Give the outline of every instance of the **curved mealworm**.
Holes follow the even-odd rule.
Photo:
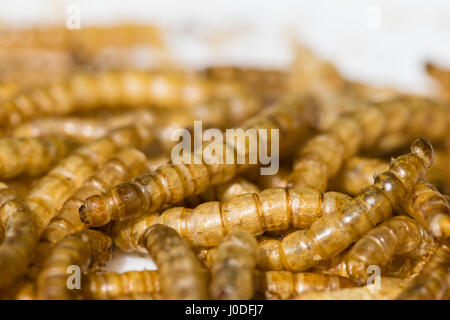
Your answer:
[[[415,278],[412,281],[405,290],[401,292],[397,299],[404,300],[418,300],[441,299],[444,297],[450,285],[450,239],[445,239],[430,258],[423,268],[419,275]]]
[[[253,273],[256,263],[256,249],[257,243],[254,237],[246,231],[242,230],[237,230],[228,235],[218,247],[212,267],[211,272],[211,278],[210,291],[213,299],[226,300],[238,300],[242,299],[247,300],[252,298],[254,293]]]
[[[280,231],[292,228],[307,228],[316,220],[325,215],[333,215],[351,198],[347,195],[334,192],[329,192],[322,194],[311,188],[271,188],[258,193],[247,193],[223,202],[212,201],[203,203],[193,209],[178,207],[167,209],[160,214],[157,213],[143,216],[116,224],[113,228],[113,236],[116,246],[125,251],[139,250],[138,239],[147,227],[159,223],[173,227],[185,239],[192,245],[208,247],[218,245],[224,238],[228,234],[234,230],[241,229],[248,231],[254,235],[259,235],[266,231]]]
[[[0,289],[4,289],[10,285],[24,273],[31,259],[33,250],[37,239],[38,231],[34,222],[32,214],[25,201],[21,198],[6,185],[0,182],[0,220],[2,227],[4,227],[5,233],[0,245],[0,272],[3,276],[0,277]]]
[[[103,264],[111,256],[111,247],[112,243],[110,238],[101,232],[93,230],[86,230],[70,235],[58,243],[50,252],[44,263],[43,267],[38,276],[36,284],[37,286],[36,291],[38,299],[55,299],[59,300],[74,299],[80,299],[82,292],[81,288],[68,289],[67,281],[70,274],[67,273],[68,267],[73,266],[79,267],[81,272],[85,272],[90,268]]]
[[[369,276],[366,269],[371,265],[375,265],[381,268],[381,266],[387,264],[394,254],[406,254],[419,258],[431,252],[434,246],[434,241],[426,231],[421,227],[417,221],[405,216],[396,216],[384,222],[370,231],[358,241],[355,244],[346,256],[346,266],[348,274],[357,284],[362,285],[366,284]]]
[[[444,236],[449,237],[450,235],[450,206],[448,201],[445,196],[441,194],[438,190],[428,183],[424,181],[419,181],[407,195],[405,209],[408,214],[414,218],[428,231],[436,237]]]
[[[47,138],[8,138],[0,139],[0,178],[12,178],[22,174],[34,176],[44,173],[48,170],[69,153],[71,146],[66,140],[56,137],[49,137]]]
[[[216,159],[211,159],[207,152],[202,152],[203,156],[200,160],[201,164],[169,164],[158,168],[154,173],[141,175],[129,183],[123,183],[111,189],[107,194],[88,198],[80,209],[80,216],[82,221],[91,226],[102,226],[112,220],[123,221],[140,215],[145,212],[154,212],[169,204],[176,204],[187,196],[199,194],[207,189],[210,185],[214,185],[228,181],[237,174],[255,165],[245,164],[237,164],[235,160],[230,164],[217,164]],[[289,146],[299,137],[301,138],[311,128],[312,106],[302,98],[286,102],[266,110],[261,114],[247,121],[242,127],[247,128],[254,128],[279,129],[281,138],[280,143],[280,152],[286,151]],[[236,146],[228,141],[222,145],[223,154],[235,155],[237,151]],[[248,139],[254,142],[253,146],[258,146],[258,141],[264,139],[270,146],[269,137],[263,137],[260,130],[256,130],[257,132]],[[247,147],[244,152],[246,160],[250,152]],[[208,149],[208,144],[203,144],[202,150]]]
[[[160,277],[160,282],[161,294],[165,299],[176,300],[182,300],[187,299],[192,300],[203,299],[207,299],[207,289],[205,273],[200,263],[192,250],[184,240],[180,237],[176,231],[169,227],[158,224],[147,228],[140,240],[142,244],[148,251],[156,263]]]
[[[400,210],[407,192],[423,175],[426,168],[432,165],[433,157],[433,150],[431,144],[423,139],[417,139],[411,146],[411,153],[392,160],[390,170],[377,176],[373,185],[364,189],[354,198],[345,204],[338,214],[324,216],[313,223],[309,229],[296,231],[286,236],[280,241],[274,240],[259,245],[258,255],[265,260],[259,259],[259,267],[265,270],[281,270],[278,268],[294,271],[303,271],[316,265],[321,261],[328,259],[342,251],[365,234],[377,224],[390,216],[393,208]]]

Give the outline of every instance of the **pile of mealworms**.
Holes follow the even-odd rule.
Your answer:
[[[438,89],[423,96],[389,87],[377,87],[347,79],[330,63],[323,60],[301,45],[296,46],[296,57],[288,69],[278,69],[216,65],[196,69],[174,63],[158,29],[151,26],[123,25],[112,27],[87,27],[77,30],[55,27],[9,31],[8,41],[0,45],[0,297],[6,299],[440,299],[450,298],[450,164],[450,71],[430,63],[423,67]],[[214,163],[205,151],[197,161],[175,162],[171,157],[175,130],[194,131],[194,121],[202,121],[203,129],[254,129],[255,134],[246,136],[244,146],[271,144],[271,135],[261,133],[278,131],[279,169],[275,174],[263,175],[264,161],[249,162],[251,149],[245,148],[244,162]],[[140,253],[152,258],[158,269],[120,273],[105,271],[108,261],[119,251]],[[150,68],[141,68],[136,61],[136,47],[158,54],[161,59]],[[222,150],[237,157],[237,145],[223,141]],[[204,141],[192,152],[206,150],[211,142]]]

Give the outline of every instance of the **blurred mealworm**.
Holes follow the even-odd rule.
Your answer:
[[[40,238],[48,241],[53,244],[59,241],[69,234],[80,231],[87,226],[80,221],[78,211],[84,200],[90,196],[103,193],[107,191],[116,184],[127,180],[139,173],[144,173],[147,160],[144,154],[138,150],[133,148],[126,148],[119,151],[116,157],[109,160],[105,163],[89,178],[83,182],[82,186],[73,193],[72,197],[67,200],[56,216],[52,219]]]
[[[38,231],[34,222],[32,214],[25,201],[21,198],[5,184],[0,183],[0,215],[1,229],[4,229],[4,235],[0,245],[0,281],[0,290],[7,288],[24,273],[31,259],[32,254],[38,234]]]
[[[0,139],[0,178],[12,178],[21,174],[25,174],[33,176],[44,173],[48,170],[69,153],[71,146],[66,140],[56,137],[50,137],[46,138],[8,138]]]
[[[390,300],[395,298],[401,291],[405,287],[407,280],[387,277],[381,277],[380,282],[380,288],[378,289],[372,285],[363,287],[351,288],[347,288],[330,291],[320,291],[306,292],[293,298],[297,300]]]
[[[444,149],[436,150],[434,160],[433,166],[427,172],[425,176],[425,180],[431,183],[438,188],[441,192],[446,194],[450,194],[450,166],[447,164],[450,163],[450,146]]]
[[[267,271],[265,272],[255,272],[255,291],[264,294],[266,299],[285,300],[290,299],[303,293],[310,291],[321,291],[325,290],[330,291],[345,288],[350,288],[355,286],[350,279],[341,276],[307,272],[301,273],[294,273],[287,271]]]
[[[232,230],[243,229],[254,235],[259,235],[267,231],[280,231],[292,228],[307,228],[316,220],[323,216],[333,215],[351,198],[347,195],[334,192],[329,192],[322,194],[311,188],[274,188],[265,190],[260,193],[247,193],[222,202],[213,201],[203,203],[193,209],[178,207],[167,209],[160,214],[156,213],[139,217],[131,220],[118,223],[113,226],[112,236],[117,247],[125,251],[139,250],[138,240],[146,228],[155,224],[162,224],[172,227],[186,240],[192,245],[206,247],[217,246]]]
[[[426,168],[431,166],[433,159],[433,149],[430,143],[423,139],[417,139],[411,146],[411,153],[404,155],[392,160],[389,170],[377,176],[374,184],[362,190],[356,197],[344,204],[343,208],[336,214],[324,216],[315,221],[308,230],[301,230],[291,233],[280,240],[272,240],[261,243],[258,248],[259,266],[261,270],[280,270],[301,271],[306,270],[316,265],[321,261],[328,259],[342,251],[365,234],[376,225],[390,217],[393,209],[400,210],[407,192],[423,175]]]
[[[439,67],[429,62],[425,65],[426,72],[435,80],[442,86],[443,91],[446,95],[450,95],[450,70]]]
[[[23,123],[12,129],[12,137],[35,137],[62,136],[78,143],[86,143],[102,137],[106,135],[112,130],[140,123],[147,125],[154,125],[156,121],[155,118],[155,113],[149,110],[138,110],[100,118],[59,117],[49,117],[38,119],[34,119],[28,122]]]
[[[212,267],[211,272],[211,278],[210,291],[212,299],[225,300],[239,300],[241,299],[248,300],[252,298],[254,293],[253,273],[256,263],[256,251],[257,243],[254,237],[246,231],[242,230],[236,230],[228,235],[218,247]]]
[[[353,157],[348,160],[331,183],[332,190],[343,192],[353,196],[359,193],[364,188],[373,184],[376,174],[389,170],[389,162],[379,159],[373,158]]]
[[[288,179],[290,172],[287,168],[285,168],[281,167],[277,173],[273,175],[258,175],[256,179],[256,182],[258,186],[260,186],[263,190],[266,189],[276,187],[280,187],[282,188],[287,187],[288,183]]]
[[[191,158],[191,163],[169,164],[158,168],[154,173],[140,175],[130,182],[121,184],[111,189],[107,194],[88,198],[80,209],[80,216],[82,221],[91,226],[102,226],[112,220],[123,221],[140,215],[145,212],[154,212],[166,205],[175,204],[188,196],[198,194],[204,191],[211,185],[216,185],[228,181],[237,174],[257,165],[248,163],[249,154],[255,152],[264,140],[269,146],[273,143],[271,136],[262,134],[260,129],[279,130],[281,138],[279,144],[280,153],[289,152],[288,147],[295,143],[311,130],[311,125],[315,116],[312,112],[312,105],[309,100],[302,97],[286,101],[264,111],[243,124],[243,129],[254,129],[254,135],[249,135],[248,143],[242,145],[252,145],[257,149],[253,150],[238,148],[234,142],[226,141],[220,146],[223,151],[222,155],[241,153],[246,159],[244,164],[237,164],[235,160],[230,164],[218,164],[216,158],[205,150],[211,147],[208,143],[202,145],[200,150],[196,150]],[[197,151],[202,151],[202,156],[197,155]],[[241,137],[245,140],[247,135]]]
[[[33,119],[27,122],[22,123],[11,129],[10,135],[14,137],[37,137],[60,136],[78,143],[85,143],[105,136],[109,131],[138,123],[149,126],[154,126],[160,140],[170,145],[169,150],[175,143],[169,140],[171,137],[171,131],[180,128],[191,127],[195,121],[203,121],[203,125],[211,127],[218,127],[224,125],[224,118],[228,117],[229,113],[223,103],[217,102],[206,103],[187,110],[180,110],[175,113],[162,110],[150,110],[146,109],[132,110],[118,114],[107,114],[101,117],[49,117]],[[253,113],[246,114],[243,110],[243,118],[245,118]]]
[[[106,27],[94,26],[83,27],[82,29],[69,29],[65,27],[51,27],[27,29],[19,29],[7,30],[4,32],[9,32],[11,41],[5,45],[5,47],[14,48],[24,48],[41,49],[61,51],[80,51],[84,54],[97,52],[107,47],[116,46],[150,45],[161,48],[163,45],[163,40],[157,27],[150,25],[120,24],[119,25]]]
[[[195,195],[187,197],[179,203],[178,202],[177,206],[185,206],[191,208],[195,207],[199,205],[204,202],[213,201],[227,201],[232,199],[240,195],[248,193],[257,193],[261,191],[256,185],[241,177],[236,177],[231,180],[218,185],[212,186],[202,193]]]
[[[84,146],[76,150],[64,159],[47,174],[36,183],[27,196],[26,201],[35,217],[39,232],[39,234],[45,229],[50,221],[68,198],[70,197],[73,191],[80,187],[84,180],[91,176],[97,168],[112,157],[121,147],[140,147],[148,143],[152,140],[152,129],[136,126],[119,129],[114,131],[102,138]]]
[[[408,214],[415,219],[429,232],[436,237],[442,237],[440,236],[450,237],[450,206],[448,201],[444,195],[443,195],[429,183],[421,180],[409,191],[405,203],[405,209]]]
[[[262,99],[267,103],[273,102],[284,94],[287,88],[288,73],[284,72],[283,70],[273,69],[249,68],[244,68],[233,66],[213,66],[205,69],[204,72],[208,78],[217,81],[217,80],[224,81],[237,82],[243,85],[247,89],[264,98]]]
[[[367,268],[372,265],[380,267],[388,263],[395,254],[407,254],[414,257],[419,258],[431,253],[434,248],[434,242],[431,236],[420,225],[417,221],[405,216],[396,216],[384,222],[370,231],[354,244],[352,248],[346,256],[346,264],[347,272],[354,282],[361,286],[366,284],[370,275],[367,271]]]
[[[0,125],[13,127],[27,120],[43,115],[60,116],[75,112],[91,111],[100,108],[105,108],[109,110],[116,110],[126,107],[136,108],[142,106],[154,106],[164,109],[187,109],[217,100],[224,102],[230,121],[238,121],[251,115],[260,109],[257,98],[245,93],[237,86],[221,84],[212,84],[194,74],[182,73],[149,73],[135,71],[111,72],[96,74],[80,73],[72,76],[65,81],[55,82],[41,88],[35,88],[4,101],[0,103]]]
[[[122,273],[108,272],[100,275],[92,274],[87,277],[86,291],[85,296],[89,299],[105,300],[106,299],[116,299],[119,297],[133,296],[147,294],[159,294],[160,292],[159,276],[157,271],[143,270],[145,271],[133,271]]]
[[[450,240],[445,238],[435,252],[424,266],[419,275],[413,279],[406,289],[400,293],[397,299],[404,300],[438,300],[443,298],[450,286]]]
[[[161,293],[164,299],[175,300],[195,300],[207,298],[207,293],[206,274],[194,253],[187,243],[180,237],[176,231],[171,228],[158,224],[147,228],[140,240],[142,244],[148,251],[156,263],[160,277],[160,283]]]
[[[320,134],[308,141],[300,151],[294,162],[294,168],[289,180],[291,186],[307,186],[322,191],[326,190],[329,179],[337,173],[343,161],[353,156],[360,150],[372,150],[379,149],[386,150],[405,145],[417,137],[425,137],[433,141],[438,141],[447,137],[450,118],[448,108],[444,105],[428,99],[417,97],[402,96],[397,98],[362,107],[339,117],[327,128]],[[397,137],[391,141],[391,136]]]
[[[58,243],[50,252],[44,263],[44,265],[36,281],[37,286],[36,291],[38,299],[52,299],[63,300],[80,299],[83,294],[81,288],[68,288],[67,282],[70,275],[70,271],[69,267],[77,266],[82,273],[101,265],[110,258],[112,242],[110,238],[101,232],[94,230],[86,230],[70,235]]]

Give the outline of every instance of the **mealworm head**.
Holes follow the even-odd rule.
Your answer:
[[[101,196],[96,195],[89,198],[86,201],[79,209],[79,213],[81,221],[87,225],[96,227],[104,225],[109,222],[109,217],[106,211],[105,205]]]
[[[410,148],[412,154],[413,154],[419,158],[423,163],[426,169],[427,168],[431,167],[431,166],[433,162],[434,154],[433,148],[430,142],[423,138],[417,138],[412,144]]]

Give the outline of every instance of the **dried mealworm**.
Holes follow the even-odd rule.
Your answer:
[[[412,281],[408,286],[397,298],[403,300],[427,300],[434,299],[436,300],[443,299],[450,285],[450,243],[449,239],[445,239],[440,245],[424,266],[419,275],[415,278]]]
[[[364,188],[373,184],[376,174],[389,170],[389,163],[383,160],[375,158],[353,157],[346,162],[338,174],[331,183],[332,190],[343,192],[353,196],[359,193]]]
[[[361,149],[367,150],[372,149],[390,150],[406,145],[417,136],[423,136],[433,141],[443,140],[448,134],[449,119],[447,107],[432,100],[416,97],[402,97],[385,101],[372,105],[359,108],[352,112],[339,117],[322,133],[311,139],[301,150],[294,163],[294,169],[290,177],[290,185],[312,187],[322,191],[326,189],[329,179],[336,174],[344,160],[352,156]]]
[[[236,177],[231,180],[221,184],[214,186],[209,187],[206,191],[198,195],[190,196],[184,199],[181,203],[177,204],[177,206],[195,207],[204,202],[213,201],[227,201],[233,198],[243,194],[250,193],[255,193],[260,192],[260,189],[254,184],[245,179],[240,177]]]
[[[157,213],[143,216],[116,224],[113,228],[113,236],[115,245],[125,251],[139,250],[138,239],[147,227],[159,223],[173,227],[185,239],[192,245],[208,247],[218,245],[227,234],[237,229],[244,229],[254,235],[259,235],[267,231],[280,231],[292,228],[306,228],[323,215],[331,215],[338,211],[351,197],[344,194],[333,192],[329,192],[322,194],[311,188],[273,188],[257,193],[249,193],[221,202],[213,201],[204,203],[193,209],[178,207],[167,209],[160,214]]]
[[[13,283],[19,277],[24,273],[31,259],[36,240],[38,235],[31,211],[22,199],[5,184],[0,183],[0,215],[1,223],[4,228],[5,232],[3,239],[0,245],[0,274],[3,274],[0,278],[0,289],[4,289]]]
[[[434,242],[431,236],[420,225],[417,221],[405,216],[396,216],[384,222],[368,232],[365,236],[358,240],[346,256],[346,263],[347,271],[351,278],[359,285],[365,285],[370,275],[367,271],[368,266],[374,265],[380,268],[391,260],[392,256],[396,254],[406,254],[419,258],[431,253],[434,246]]]
[[[395,298],[398,294],[406,286],[406,281],[407,280],[387,277],[381,277],[380,282],[380,289],[373,285],[355,288],[347,288],[331,291],[324,291],[306,292],[294,298],[297,300],[390,300]]]
[[[60,160],[70,152],[70,145],[63,139],[56,137],[49,137],[47,138],[8,138],[0,139],[0,178],[12,178],[22,174],[25,174],[33,176],[41,174],[46,172]]]
[[[119,297],[123,297],[132,295],[153,294],[158,294],[160,291],[159,277],[157,271],[143,270],[145,271],[133,271],[122,273],[109,272],[97,275],[96,274],[92,274],[87,277],[87,283],[86,287],[88,292],[84,295],[90,299],[104,300],[107,299],[116,299]]]
[[[405,208],[407,213],[418,221],[425,229],[436,237],[444,236],[449,237],[450,235],[450,206],[448,201],[444,195],[443,195],[431,185],[423,181],[419,181],[407,195]]]
[[[187,243],[180,237],[176,231],[171,228],[158,224],[147,228],[140,240],[142,244],[148,251],[156,263],[160,277],[160,287],[163,298],[173,300],[181,300],[190,299],[195,300],[207,298],[207,289],[205,272],[194,253]]]
[[[86,225],[80,221],[78,211],[79,208],[87,197],[98,194],[102,194],[118,183],[128,180],[137,174],[145,171],[146,159],[145,155],[137,149],[131,148],[126,148],[118,152],[117,156],[109,160],[104,164],[89,178],[83,182],[82,186],[73,193],[72,197],[67,200],[59,211],[56,217],[52,219],[40,239],[49,240],[53,245],[69,234],[82,230]]]
[[[438,66],[431,63],[427,63],[425,66],[426,72],[435,80],[442,86],[442,92],[448,96],[450,93],[450,70],[439,67]]]
[[[154,212],[169,204],[175,204],[188,196],[198,194],[204,191],[211,185],[219,184],[229,180],[239,173],[255,165],[232,163],[234,164],[217,164],[217,159],[210,159],[211,155],[207,152],[202,152],[203,156],[200,160],[201,164],[169,164],[158,168],[154,173],[141,175],[129,183],[124,183],[112,188],[110,192],[102,196],[96,196],[88,198],[80,209],[80,216],[83,222],[92,226],[102,226],[112,220],[123,221],[140,215],[145,212]],[[278,105],[247,121],[242,127],[247,128],[253,128],[279,129],[281,138],[280,143],[280,152],[287,151],[287,147],[306,134],[310,130],[312,113],[309,103],[302,98]],[[228,141],[222,145],[225,154],[235,155],[236,146]],[[269,141],[260,134],[261,130],[255,130],[258,132],[249,139],[257,144],[258,140],[264,139],[270,145]],[[247,147],[244,152],[246,160],[250,152]],[[202,144],[202,150],[208,149],[208,144]]]
[[[69,267],[73,266],[77,266],[81,272],[85,272],[104,263],[111,256],[111,247],[112,243],[110,238],[101,232],[94,230],[86,230],[70,235],[58,243],[50,252],[44,263],[43,267],[38,276],[36,290],[38,299],[55,299],[59,300],[76,299],[81,298],[82,292],[81,288],[68,288],[68,277],[70,276]]]
[[[27,203],[35,216],[40,234],[45,229],[52,218],[56,215],[57,211],[71,195],[74,190],[80,187],[84,180],[91,176],[96,168],[111,158],[120,148],[125,147],[141,146],[151,141],[152,135],[150,129],[135,127],[126,127],[112,132],[108,135],[76,150],[64,159],[45,176],[39,180],[29,193],[26,199]]]
[[[218,85],[211,84],[192,74],[178,73],[147,73],[135,71],[126,71],[122,72],[107,72],[95,75],[84,73],[77,74],[64,81],[50,84],[46,87],[32,89],[0,103],[0,124],[8,126],[15,126],[22,122],[37,116],[48,115],[65,115],[73,112],[88,111],[104,108],[116,110],[125,106],[133,108],[149,105],[156,106],[164,109],[183,108],[188,109],[217,99],[225,101],[230,121],[237,121],[249,116],[259,110],[258,101],[253,97],[239,91],[237,87],[229,86],[225,89]]]
[[[226,237],[222,243],[218,247],[212,267],[211,272],[211,278],[210,291],[213,299],[226,300],[236,300],[243,299],[247,300],[252,298],[254,293],[253,273],[256,263],[256,251],[257,243],[254,237],[246,231],[242,230],[236,230]]]
[[[290,299],[303,293],[310,291],[321,291],[325,290],[330,291],[345,288],[350,288],[355,286],[350,279],[335,275],[329,275],[317,273],[294,273],[287,271],[268,271],[264,272],[255,272],[255,288],[256,292],[264,294],[266,299],[285,300]]]
[[[408,190],[423,176],[425,169],[431,166],[433,159],[433,150],[431,144],[423,139],[417,139],[411,146],[411,153],[392,160],[390,170],[377,176],[373,185],[364,189],[355,197],[344,205],[338,214],[324,216],[313,223],[309,229],[296,231],[286,236],[280,241],[274,240],[259,246],[259,256],[265,257],[264,264],[259,260],[257,265],[264,270],[279,270],[304,271],[316,265],[321,261],[328,259],[342,251],[365,234],[377,224],[388,218],[391,214],[393,209],[401,210],[401,206]]]

